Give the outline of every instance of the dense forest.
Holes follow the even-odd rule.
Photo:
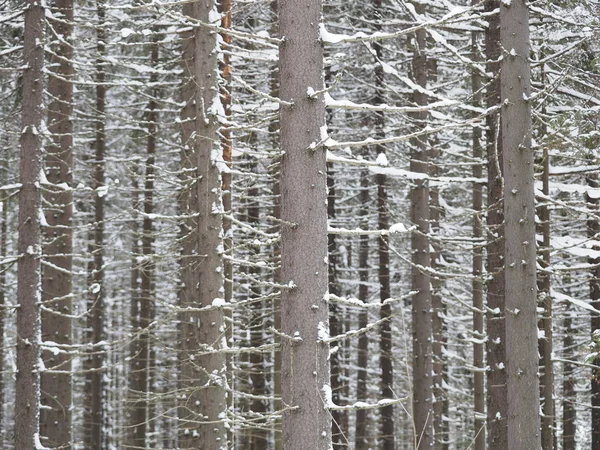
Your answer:
[[[0,0],[0,449],[404,450],[599,450],[600,443],[600,4],[595,0],[104,0]]]

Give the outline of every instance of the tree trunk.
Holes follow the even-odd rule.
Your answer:
[[[506,285],[505,290],[506,363],[507,377],[507,429],[509,449],[525,448],[536,449],[541,447],[540,435],[537,321],[534,177],[534,160],[531,145],[531,119],[528,12],[524,0],[515,0],[500,4],[500,26],[501,45],[504,50],[501,66],[502,124],[504,183],[505,246],[504,256]]]
[[[485,422],[485,379],[484,345],[485,337],[484,327],[483,276],[483,247],[478,241],[483,240],[483,186],[476,181],[473,185],[473,196],[472,200],[473,212],[473,238],[475,242],[473,249],[473,264],[472,268],[473,280],[472,284],[473,300],[473,359],[474,429],[475,434],[473,450],[485,450],[486,435]],[[472,142],[474,163],[473,168],[473,177],[478,179],[483,177],[483,169],[479,161],[483,159],[482,136],[482,131],[480,127],[473,127]],[[481,84],[481,76],[477,70],[473,68],[471,77],[473,97],[473,105],[480,108],[482,104]],[[480,61],[481,57],[478,48],[478,32],[472,31],[471,55],[472,61]],[[477,0],[473,0],[474,5]]]
[[[564,362],[563,377],[563,396],[562,405],[563,409],[562,426],[562,450],[576,450],[576,442],[575,438],[576,432],[576,411],[574,405],[576,401],[576,397],[574,372],[575,368],[573,364],[569,362]],[[574,351],[576,343],[574,338],[575,330],[572,325],[573,312],[570,302],[567,302],[566,307],[563,325],[564,334],[563,343],[564,352],[563,357],[566,361],[571,361],[575,358]]]
[[[486,343],[487,365],[487,447],[496,450],[508,450],[506,421],[507,415],[505,328],[504,320],[505,298],[504,268],[503,259],[504,255],[503,170],[503,147],[499,113],[495,112],[486,116],[488,186],[487,217],[487,271],[489,279],[487,286],[487,312],[486,317],[487,339]],[[500,73],[499,61],[501,56],[499,16],[497,12],[488,16],[488,27],[485,34],[486,71],[492,75],[487,91],[487,109],[500,105]],[[490,13],[498,10],[500,2],[496,0],[486,0],[484,4],[485,12]]]
[[[287,450],[305,449],[326,450],[332,446],[330,414],[324,401],[331,394],[329,366],[329,346],[320,340],[329,334],[327,295],[327,222],[326,161],[324,148],[318,146],[325,124],[325,105],[323,95],[318,93],[323,89],[323,51],[319,41],[319,26],[322,10],[321,0],[280,0],[278,4],[280,35],[283,39],[280,49],[280,98],[286,102],[293,102],[293,106],[282,105],[280,112],[281,147],[284,152],[281,162],[281,217],[283,225],[281,244],[281,275],[283,284],[290,286],[282,291],[281,311],[282,337],[282,394],[285,407],[283,414],[283,447]],[[307,94],[315,91],[314,97]]]
[[[361,333],[358,338],[357,373],[357,379],[356,398],[361,401],[365,401],[368,396],[368,350],[369,338],[367,333]],[[369,288],[369,239],[368,235],[361,235],[360,238],[358,269],[360,282],[358,290],[358,299],[366,304],[368,302]],[[355,445],[355,450],[366,450],[371,446],[372,442],[368,434],[368,425],[369,415],[367,409],[358,409],[356,412]],[[367,171],[362,170],[360,176],[360,191],[359,196],[360,208],[358,213],[361,229],[368,229],[368,218],[369,188],[370,182]],[[368,324],[368,310],[364,308],[360,310],[358,320],[358,329],[364,329]]]
[[[93,239],[89,274],[91,281],[88,303],[88,343],[93,345],[84,364],[86,370],[85,415],[86,415],[84,439],[85,447],[91,450],[98,450],[103,449],[105,445],[103,431],[104,416],[103,412],[104,392],[103,374],[104,348],[97,344],[104,340],[104,272],[103,268],[104,260],[104,196],[101,190],[105,186],[104,161],[106,145],[105,112],[106,94],[104,60],[106,53],[105,44],[106,40],[105,21],[106,15],[105,4],[103,0],[96,2],[98,22],[97,33],[96,88],[95,153],[93,175],[93,187],[95,191],[94,202],[94,222],[92,227]]]
[[[182,213],[189,216],[183,223],[181,280],[182,278],[181,308],[206,308],[201,311],[188,311],[180,313],[180,364],[179,447],[183,449],[199,448],[214,450],[227,448],[226,417],[227,405],[225,356],[222,352],[222,338],[225,331],[223,308],[224,281],[223,272],[223,225],[222,182],[220,170],[223,154],[215,147],[219,142],[217,133],[219,102],[217,37],[208,27],[199,27],[185,33],[183,37],[183,97],[185,104],[182,114],[183,131],[182,174]],[[207,2],[193,2],[183,6],[184,15],[194,20],[209,23],[209,15],[216,13],[216,4],[211,0]]]
[[[600,367],[600,357],[596,357],[594,363],[596,367],[592,369],[591,384],[591,393],[592,415],[591,419],[592,441],[591,449],[600,449]],[[594,258],[589,262],[595,265],[591,270],[589,285],[590,293],[590,303],[596,310],[600,311],[600,258]],[[600,237],[600,221],[595,217],[591,216],[587,222],[588,235],[591,240],[598,240]],[[586,193],[586,200],[589,210],[597,215],[600,210],[600,202],[598,198],[592,197]],[[591,314],[591,329],[592,333],[597,333],[600,328],[600,314]],[[591,174],[586,179],[588,185],[592,188],[599,188],[600,184],[597,174]]]
[[[47,225],[43,228],[44,246],[44,259],[49,263],[42,266],[42,299],[44,306],[42,313],[42,342],[52,342],[58,344],[63,351],[58,353],[46,350],[42,354],[46,371],[41,374],[40,434],[43,445],[71,449],[72,383],[70,346],[72,342],[72,322],[70,317],[72,310],[72,193],[70,189],[73,179],[72,173],[73,159],[72,153],[73,135],[72,114],[73,108],[72,63],[73,51],[71,41],[73,14],[73,0],[54,0],[52,10],[54,16],[60,16],[61,20],[49,20],[55,34],[62,37],[60,41],[52,44],[53,52],[50,58],[48,89],[51,101],[48,107],[48,129],[52,136],[52,143],[46,148],[46,177],[49,183],[44,186],[44,210]],[[53,369],[60,373],[52,373]]]
[[[411,237],[412,263],[411,278],[412,290],[417,292],[413,297],[412,307],[413,349],[413,417],[415,429],[415,449],[426,449],[433,448],[434,442],[433,417],[433,403],[432,318],[432,301],[430,276],[427,271],[431,265],[429,234],[429,188],[426,180],[414,180],[411,190],[411,219],[416,228]],[[427,82],[426,33],[424,29],[416,32],[414,54],[412,62],[413,81],[425,89]],[[421,137],[411,141],[411,152],[410,171],[428,174],[427,138]],[[413,91],[413,102],[417,105],[427,105],[427,95],[419,91]],[[417,125],[422,127],[426,126],[427,112],[412,113]]]
[[[7,369],[4,362],[5,350],[6,343],[4,338],[6,314],[7,283],[5,270],[0,270],[0,428],[4,427],[4,410],[6,398],[5,391],[7,383],[4,374]],[[4,260],[7,255],[8,221],[8,193],[0,190],[0,259]],[[4,172],[8,174],[8,157],[6,154],[2,161]],[[0,437],[0,448],[5,448],[4,437],[5,432]],[[6,177],[3,175],[0,179],[0,184],[4,184]]]
[[[23,50],[25,70],[23,72],[23,92],[27,93],[22,100],[22,117],[20,143],[20,178],[21,188],[19,194],[18,235],[17,302],[19,306],[17,310],[17,338],[16,349],[17,359],[15,417],[15,449],[32,449],[38,447],[39,413],[40,386],[39,381],[40,303],[40,257],[41,251],[40,210],[41,206],[40,189],[41,150],[40,137],[43,110],[44,18],[44,7],[36,0],[27,0],[25,9]]]

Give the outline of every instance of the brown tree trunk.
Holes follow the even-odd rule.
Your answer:
[[[106,85],[105,87],[106,76],[104,66],[106,34],[104,21],[106,17],[105,5],[103,0],[96,2],[98,22],[97,31],[96,88],[95,153],[93,175],[93,187],[95,191],[94,204],[94,222],[92,227],[93,241],[91,248],[92,260],[90,264],[89,275],[91,283],[88,302],[88,343],[93,345],[83,364],[86,370],[85,415],[85,426],[84,439],[85,447],[91,450],[99,450],[104,448],[103,424],[104,420],[103,408],[104,394],[103,374],[104,348],[97,344],[104,340],[104,273],[103,269],[104,253],[104,196],[101,190],[105,186],[104,159],[106,144],[105,119]]]
[[[427,271],[431,265],[429,234],[430,219],[429,202],[429,187],[426,180],[415,180],[411,192],[411,219],[416,228],[411,237],[412,262],[411,279],[412,290],[417,292],[413,297],[412,305],[413,351],[413,417],[415,429],[415,449],[433,449],[434,442],[433,417],[433,396],[432,323],[432,301],[430,276]],[[426,30],[418,30],[415,36],[415,45],[412,63],[413,79],[420,86],[425,88],[427,84]],[[427,138],[422,137],[411,141],[411,150],[410,171],[428,174]],[[428,101],[426,93],[414,91],[413,102],[417,105],[427,105]],[[425,127],[427,116],[426,111],[411,114],[419,126]]]
[[[562,426],[562,446],[563,450],[576,450],[576,411],[574,405],[576,398],[574,370],[575,368],[573,364],[569,362],[575,358],[574,353],[574,349],[576,344],[574,338],[575,330],[572,324],[572,308],[570,303],[567,303],[565,313],[563,325],[564,334],[563,343],[564,352],[563,357],[565,360],[563,368],[563,396],[562,405],[563,409]]]
[[[367,333],[361,333],[358,338],[357,373],[357,381],[356,396],[358,400],[365,401],[368,396],[368,350],[369,338]],[[368,302],[369,288],[369,239],[368,235],[360,235],[360,241],[358,263],[359,278],[360,282],[358,290],[358,299],[366,304]],[[359,408],[356,412],[355,445],[355,450],[366,450],[371,446],[372,442],[368,434],[368,423],[369,417],[368,410]],[[359,195],[360,207],[358,214],[360,221],[360,225],[361,229],[368,229],[368,217],[369,191],[370,181],[368,176],[368,172],[363,170],[360,175],[360,191]],[[364,329],[368,324],[368,310],[364,308],[359,312],[358,323],[358,329]]]
[[[180,295],[182,308],[195,308],[180,314],[180,360],[179,447],[183,449],[199,448],[215,450],[227,447],[227,435],[225,425],[227,406],[225,355],[221,352],[224,329],[223,308],[224,279],[223,274],[223,225],[222,182],[220,170],[221,152],[214,147],[219,143],[217,132],[218,126],[216,102],[219,102],[217,37],[208,27],[199,27],[185,33],[183,37],[183,97],[185,104],[182,114],[183,131],[181,212],[190,218],[183,219],[181,269],[182,291]],[[189,3],[183,6],[184,16],[208,24],[210,12],[216,7],[214,1]]]
[[[40,337],[40,260],[41,248],[40,215],[41,202],[40,193],[41,146],[40,138],[43,109],[44,19],[44,7],[36,0],[28,0],[26,4],[24,20],[24,49],[23,92],[27,93],[22,100],[22,117],[20,143],[20,177],[21,189],[19,193],[18,235],[17,302],[19,306],[17,310],[17,334],[16,351],[17,357],[15,419],[15,449],[32,449],[37,447],[36,440],[39,429],[39,415],[40,383],[39,379]]]
[[[591,419],[592,441],[591,448],[595,450],[600,448],[600,368],[600,356],[593,361],[596,367],[592,369],[591,386],[591,393],[592,415]],[[593,258],[590,262],[596,266],[591,269],[589,285],[590,293],[590,303],[596,310],[600,311],[600,258]],[[588,235],[591,240],[598,240],[600,237],[600,221],[596,218],[590,217],[587,222]],[[600,211],[600,202],[598,198],[593,198],[586,193],[586,200],[589,210],[597,215]],[[600,314],[591,314],[591,327],[592,333],[597,333],[600,328]],[[586,178],[588,185],[592,188],[599,188],[600,184],[597,174],[592,174]]]
[[[44,258],[47,263],[42,266],[42,299],[44,306],[42,313],[42,342],[54,342],[64,351],[56,352],[45,350],[42,355],[47,371],[41,373],[40,433],[42,445],[67,449],[71,448],[72,387],[71,358],[69,347],[72,343],[72,322],[70,317],[72,310],[72,193],[70,189],[73,179],[72,173],[73,159],[72,152],[73,136],[72,113],[73,109],[72,64],[73,51],[71,41],[73,14],[73,0],[54,0],[52,10],[54,16],[60,16],[61,20],[49,20],[55,34],[62,37],[60,41],[52,45],[53,53],[50,58],[48,89],[51,101],[48,107],[48,129],[52,136],[52,143],[46,149],[46,177],[49,183],[44,186],[44,210],[47,225],[43,228]]]
[[[154,235],[152,214],[154,210],[154,191],[156,140],[158,124],[157,99],[157,89],[153,87],[145,116],[147,123],[147,152],[145,166],[143,212],[141,243],[142,262],[137,270],[140,278],[140,292],[139,301],[133,300],[138,309],[139,318],[133,315],[134,323],[134,337],[138,343],[131,343],[135,349],[131,356],[130,369],[130,377],[134,382],[130,387],[130,395],[133,399],[130,416],[128,441],[130,446],[147,447],[153,405],[150,399],[153,391],[152,373],[154,369],[153,358],[153,333],[150,326],[154,321],[155,313],[154,283],[156,266],[153,255]],[[159,48],[157,43],[158,31],[154,28],[153,40],[151,47],[151,67],[157,68],[159,57]],[[150,85],[155,86],[158,81],[157,72],[152,72],[150,76]],[[133,240],[139,239],[135,234]]]
[[[326,161],[324,149],[314,145],[321,141],[321,133],[325,123],[325,105],[323,95],[318,93],[323,89],[323,51],[319,41],[319,27],[322,11],[321,0],[280,0],[278,4],[279,32],[283,39],[280,49],[279,71],[280,75],[280,98],[286,102],[293,102],[293,106],[282,105],[280,112],[281,148],[285,152],[281,160],[281,218],[283,222],[281,245],[281,282],[289,287],[283,290],[281,303],[282,349],[283,442],[285,450],[305,449],[326,450],[332,446],[330,414],[324,402],[324,396],[330,395],[329,346],[321,341],[329,332],[327,295],[327,256]],[[317,95],[307,95],[311,88]]]
[[[473,185],[473,196],[472,200],[473,212],[473,237],[475,241],[473,248],[473,264],[472,268],[473,280],[472,284],[473,300],[473,363],[474,367],[473,378],[474,410],[474,430],[475,434],[473,450],[485,450],[486,435],[485,422],[485,379],[484,342],[485,338],[484,325],[484,308],[483,295],[484,291],[483,278],[483,248],[479,241],[483,240],[483,186],[476,181]],[[473,168],[473,177],[479,179],[483,177],[483,169],[479,161],[483,160],[482,135],[481,127],[473,127],[472,142],[474,163]],[[481,76],[477,70],[473,68],[471,77],[473,97],[473,106],[482,107]],[[471,57],[473,61],[480,61],[481,59],[478,48],[478,32],[473,30],[471,44]]]
[[[486,352],[488,369],[487,373],[487,445],[489,449],[500,450],[508,450],[506,421],[507,415],[505,328],[504,322],[505,296],[504,269],[503,259],[504,255],[503,170],[503,146],[499,112],[494,112],[486,116],[488,186],[487,219],[487,272],[489,276],[487,287],[487,304],[486,325],[487,331]],[[485,34],[486,71],[492,75],[487,91],[486,105],[488,109],[500,105],[500,72],[499,61],[501,56],[499,16],[497,12],[488,16],[488,27]],[[486,0],[484,5],[485,12],[490,13],[498,10],[500,2],[496,0]]]
[[[5,349],[6,344],[4,338],[6,313],[5,313],[7,290],[6,270],[2,269],[0,271],[0,428],[4,423],[4,419],[5,393],[6,385],[4,373],[7,369],[4,363]],[[8,221],[8,192],[0,190],[0,259],[4,260],[7,255]],[[8,157],[6,154],[2,161],[5,173],[8,173]],[[4,437],[5,432],[0,437],[0,448],[5,448]],[[6,177],[3,175],[0,179],[0,184],[4,184]]]
[[[504,50],[501,65],[502,125],[504,184],[505,248],[504,254],[505,274],[505,312],[507,391],[507,429],[509,449],[525,448],[536,449],[541,447],[539,405],[538,350],[535,229],[534,160],[531,145],[531,119],[528,10],[524,0],[516,0],[500,4],[500,26],[501,45]]]

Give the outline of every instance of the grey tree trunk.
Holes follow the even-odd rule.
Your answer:
[[[417,292],[413,297],[412,305],[413,363],[413,415],[415,435],[415,449],[429,449],[434,447],[433,413],[433,356],[432,341],[433,333],[431,281],[427,269],[431,267],[430,244],[428,236],[430,223],[429,196],[429,188],[427,180],[415,180],[411,192],[411,220],[416,227],[411,236],[412,261],[411,278],[412,290]],[[420,87],[426,87],[427,79],[426,34],[425,30],[418,30],[415,35],[415,44],[412,62],[413,79]],[[411,141],[411,150],[410,171],[428,174],[428,161],[427,138],[421,137]],[[413,91],[413,102],[417,105],[427,105],[428,101],[426,94],[419,91]],[[427,112],[411,113],[418,125],[424,127],[426,124]]]
[[[85,447],[91,450],[99,450],[105,448],[103,429],[104,418],[103,409],[104,391],[103,374],[104,348],[97,344],[104,340],[104,207],[105,203],[104,196],[96,192],[94,199],[94,222],[92,228],[93,242],[91,246],[92,259],[89,265],[90,285],[88,303],[88,344],[94,344],[84,363],[86,374],[86,389],[84,401],[85,410],[84,439]],[[104,161],[106,146],[106,119],[105,115],[106,93],[104,59],[106,55],[105,4],[103,0],[98,0],[96,4],[98,21],[97,32],[96,81],[96,107],[93,177],[93,188],[97,190],[105,186]]]
[[[534,160],[531,145],[532,120],[531,122],[529,47],[528,11],[524,0],[515,0],[500,4],[500,32],[503,55],[501,64],[502,126],[504,182],[505,248],[504,254],[505,268],[505,322],[506,330],[507,418],[508,449],[539,449],[541,445],[540,432],[539,398],[537,313],[534,179]]]
[[[600,359],[598,356],[593,363],[598,367],[592,369],[591,384],[591,393],[592,415],[591,419],[592,441],[591,449],[600,449],[600,368]],[[591,271],[589,284],[590,294],[590,303],[595,309],[600,311],[600,258],[593,258],[590,262],[596,266]],[[600,221],[595,217],[591,216],[587,223],[588,235],[590,239],[598,240],[600,236]],[[597,213],[600,209],[600,201],[586,194],[586,201],[590,210]],[[594,173],[589,175],[586,180],[588,185],[593,188],[599,188],[600,186],[598,175]],[[592,333],[600,329],[600,315],[596,314],[591,314],[591,327]]]
[[[281,260],[281,282],[290,287],[283,290],[281,304],[282,348],[282,393],[284,408],[282,421],[283,433],[283,447],[287,450],[305,449],[328,450],[331,446],[331,417],[325,401],[327,395],[331,395],[328,344],[321,341],[329,332],[327,295],[327,220],[326,161],[324,148],[318,146],[325,124],[325,105],[323,95],[317,93],[323,89],[323,51],[319,41],[319,26],[322,10],[321,0],[280,0],[278,4],[279,32],[283,40],[280,46],[280,98],[286,102],[293,102],[293,106],[282,105],[280,111],[281,149],[285,152],[281,160],[281,217],[282,221]]]
[[[180,314],[180,357],[179,449],[201,448],[208,450],[226,449],[228,445],[225,425],[227,406],[225,355],[221,352],[225,330],[222,305],[224,292],[223,261],[222,181],[219,166],[222,156],[219,147],[217,114],[219,98],[217,40],[216,34],[206,27],[198,27],[183,34],[183,97],[185,104],[182,114],[183,131],[181,212],[190,216],[183,223],[181,270],[182,290],[180,297],[182,308],[206,308],[201,311],[187,311]],[[192,2],[183,6],[184,15],[207,24],[210,14],[216,12],[216,2]]]
[[[27,93],[22,100],[22,117],[20,143],[20,177],[21,189],[19,193],[18,234],[17,302],[19,306],[16,313],[17,329],[16,353],[17,359],[15,417],[14,444],[17,449],[36,449],[36,439],[39,429],[39,406],[40,392],[39,369],[40,347],[40,265],[41,247],[40,214],[41,203],[40,192],[41,146],[40,138],[43,109],[44,19],[44,7],[36,0],[28,0],[25,5],[23,52],[25,69],[23,73],[23,92]]]
[[[48,107],[48,129],[52,136],[52,142],[46,149],[46,177],[49,183],[44,188],[45,219],[48,225],[43,228],[44,258],[48,263],[42,267],[42,297],[45,307],[42,313],[42,342],[51,341],[67,350],[72,343],[72,322],[70,316],[72,309],[72,193],[70,189],[73,179],[72,173],[73,159],[72,152],[73,136],[72,113],[73,109],[72,62],[73,52],[71,40],[73,13],[73,0],[54,0],[52,8],[53,14],[62,20],[48,20],[55,34],[63,38],[52,45],[54,54],[50,56],[48,89],[51,100]],[[45,367],[51,372],[41,372],[40,437],[44,446],[71,449],[72,388],[71,353],[44,351],[42,355]]]
[[[357,373],[357,379],[356,396],[359,401],[366,401],[368,394],[368,347],[369,339],[367,333],[361,333],[358,338]],[[358,290],[358,299],[365,303],[368,303],[369,289],[369,239],[368,235],[360,235],[360,241],[358,263],[359,278],[360,282]],[[355,445],[355,450],[367,450],[371,444],[371,440],[368,434],[368,422],[370,415],[366,409],[358,409],[356,412]],[[369,187],[370,183],[368,172],[362,170],[360,176],[360,190],[359,194],[360,208],[358,213],[361,228],[367,230],[369,225],[368,224]],[[368,324],[368,310],[365,308],[359,312],[358,323],[358,328],[363,330]]]
[[[484,342],[485,338],[484,325],[484,307],[483,296],[484,292],[483,275],[483,248],[481,244],[476,242],[473,247],[473,263],[472,268],[473,280],[472,284],[473,300],[473,364],[475,369],[473,373],[474,414],[474,428],[475,434],[473,450],[485,450],[486,435],[485,422],[485,381]],[[473,196],[472,200],[473,212],[473,237],[475,241],[483,240],[483,186],[475,181],[473,185]],[[475,161],[473,168],[473,177],[477,179],[483,177],[483,167],[477,162],[483,159],[482,132],[481,127],[474,127],[472,138],[473,157]],[[473,97],[473,106],[482,107],[481,76],[477,70],[473,69],[471,78]],[[481,57],[478,48],[478,32],[473,30],[471,44],[471,57],[473,61],[480,61]]]
[[[7,287],[6,272],[0,269],[0,427],[3,427],[5,415],[4,415],[6,380],[4,374],[6,367],[4,363],[5,349],[4,331],[6,326],[5,322],[6,318],[5,308],[7,295]],[[8,193],[0,190],[0,258],[4,260],[7,255],[8,221]],[[8,173],[8,157],[6,154],[2,161],[5,173],[0,176],[0,184],[4,184]],[[0,436],[0,448],[5,448],[4,435]]]
[[[486,115],[486,145],[488,178],[487,213],[487,256],[486,267],[489,279],[487,285],[487,308],[486,318],[487,338],[486,343],[487,369],[487,447],[496,450],[508,450],[506,421],[507,413],[505,337],[504,308],[505,310],[504,255],[503,170],[503,154],[502,131],[500,125],[500,114],[496,112]],[[488,109],[500,105],[500,69],[499,62],[501,55],[499,13],[488,16],[488,27],[485,34],[486,71],[492,75],[487,91],[486,105]],[[499,0],[486,0],[484,4],[485,13],[499,10]]]
[[[576,450],[576,411],[574,405],[576,401],[576,394],[575,387],[576,383],[574,375],[575,367],[571,362],[565,362],[563,366],[563,395],[562,406],[563,410],[562,423],[562,450]],[[564,317],[563,328],[564,332],[563,345],[564,350],[562,355],[565,361],[572,361],[575,359],[574,352],[576,344],[574,337],[575,332],[572,322],[572,307],[570,303],[567,303]]]

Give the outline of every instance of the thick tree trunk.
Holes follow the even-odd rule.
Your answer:
[[[93,241],[91,248],[92,259],[90,266],[89,274],[91,285],[89,290],[88,309],[88,344],[94,345],[84,363],[86,370],[85,415],[85,423],[84,440],[85,446],[91,450],[99,450],[105,448],[103,429],[104,416],[103,412],[104,392],[103,374],[104,348],[97,344],[104,340],[104,273],[103,269],[104,259],[104,196],[101,190],[105,186],[104,161],[106,147],[105,112],[106,94],[104,60],[106,53],[105,43],[106,39],[105,23],[106,14],[104,1],[100,0],[96,3],[98,20],[97,33],[96,85],[95,153],[93,169],[93,187],[96,192],[94,199],[94,222],[92,227]]]
[[[411,192],[411,219],[416,228],[411,237],[412,262],[411,277],[412,290],[417,292],[413,297],[412,307],[413,351],[413,417],[415,429],[415,449],[433,449],[434,441],[433,418],[433,395],[432,320],[432,301],[430,276],[427,271],[431,265],[429,234],[430,219],[429,202],[429,188],[426,180],[415,180]],[[415,48],[412,62],[413,78],[418,85],[425,88],[427,84],[426,30],[418,30],[415,36]],[[422,137],[412,141],[410,171],[428,174],[427,138]],[[413,94],[413,102],[417,105],[428,105],[427,94],[416,90]],[[426,111],[412,114],[418,126],[425,127],[427,116]]]
[[[325,124],[325,105],[323,96],[317,92],[323,90],[323,51],[319,41],[319,26],[322,9],[321,0],[280,0],[278,4],[280,35],[283,39],[280,48],[280,98],[286,102],[293,102],[293,106],[282,104],[280,112],[281,147],[284,153],[281,162],[281,218],[283,222],[281,249],[282,266],[281,271],[282,283],[290,286],[283,290],[281,307],[282,343],[282,394],[285,407],[283,414],[283,447],[287,450],[305,449],[326,450],[331,447],[331,423],[326,401],[331,394],[329,366],[329,345],[320,341],[329,334],[327,295],[327,255],[326,162],[324,149],[318,146]]]
[[[483,240],[483,186],[475,181],[473,185],[473,196],[472,200],[473,212],[473,237],[476,242],[473,247],[473,262],[472,268],[473,280],[472,284],[473,306],[473,363],[474,367],[473,378],[474,410],[474,430],[475,434],[473,450],[485,450],[486,435],[485,424],[485,377],[484,344],[485,339],[484,326],[484,308],[483,295],[484,291],[483,278],[483,247],[478,241]],[[483,169],[479,161],[483,159],[482,136],[482,131],[480,127],[474,127],[472,137],[473,157],[474,161],[473,170],[473,177],[478,179],[483,177]],[[481,76],[477,70],[473,68],[471,78],[473,97],[473,106],[482,107]],[[471,57],[473,61],[480,61],[481,59],[478,47],[478,34],[475,30],[472,34],[471,49]]]
[[[52,45],[54,53],[50,58],[50,71],[48,90],[51,101],[48,107],[48,129],[52,136],[52,143],[46,148],[46,177],[49,183],[44,186],[44,206],[46,225],[43,230],[44,260],[49,262],[42,267],[42,299],[44,306],[42,313],[42,342],[52,342],[58,344],[65,352],[44,351],[42,355],[47,371],[41,373],[41,396],[40,429],[41,442],[46,446],[71,449],[72,386],[71,359],[69,347],[72,343],[72,322],[70,317],[72,310],[72,193],[70,189],[73,179],[72,172],[73,158],[72,153],[73,135],[72,114],[73,108],[72,63],[73,51],[71,41],[73,13],[73,0],[54,0],[52,8],[53,15],[62,19],[49,21],[54,33],[62,37],[60,41]]]
[[[40,192],[41,149],[40,138],[43,109],[44,19],[44,7],[36,0],[28,0],[26,4],[24,22],[24,49],[23,92],[27,93],[22,100],[22,117],[20,143],[20,177],[21,189],[19,193],[18,236],[17,302],[19,306],[17,310],[17,336],[16,349],[17,359],[15,417],[15,449],[32,449],[38,447],[39,415],[40,383],[39,379],[40,305],[40,267],[41,247],[40,214],[41,203]]]
[[[505,248],[504,254],[505,272],[505,316],[506,338],[507,402],[507,429],[509,449],[525,448],[536,449],[541,447],[540,435],[537,316],[534,178],[534,160],[531,145],[531,120],[528,12],[524,0],[516,0],[500,4],[500,25],[501,45],[504,51],[501,64],[502,124],[504,183]]]
[[[225,331],[223,308],[224,281],[223,272],[223,211],[220,167],[222,160],[217,132],[219,103],[217,37],[209,28],[201,26],[185,33],[183,37],[183,97],[185,104],[182,114],[183,132],[181,212],[189,216],[183,223],[181,270],[182,290],[180,297],[182,308],[206,308],[202,311],[189,311],[180,313],[180,362],[179,447],[183,449],[199,448],[214,450],[227,448],[226,418],[227,404],[225,355],[221,352],[223,335]],[[217,6],[213,1],[184,4],[183,11],[185,16],[207,24]]]
[[[487,447],[496,450],[508,450],[506,421],[507,415],[506,372],[505,367],[506,361],[504,311],[505,307],[504,258],[503,169],[503,154],[502,131],[500,125],[500,113],[487,114],[486,121],[488,186],[487,207],[487,271],[489,279],[487,286],[487,311],[486,318],[487,338],[486,342],[487,370]],[[488,16],[488,27],[485,34],[486,71],[492,75],[487,91],[487,109],[500,105],[500,71],[499,62],[501,57],[499,13]],[[486,0],[483,7],[487,13],[498,10],[500,1],[496,0]]]

